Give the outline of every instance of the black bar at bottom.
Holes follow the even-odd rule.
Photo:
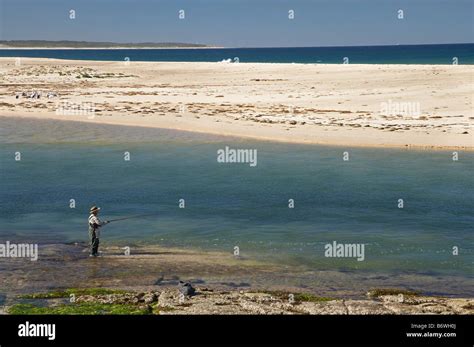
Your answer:
[[[460,345],[473,346],[473,316],[439,316],[427,315],[405,316],[249,316],[26,316],[6,316],[0,316],[0,346],[42,344],[40,345],[109,344],[128,344],[132,345],[147,344],[217,344],[221,345],[236,344],[310,344],[314,345],[351,344],[418,345],[423,344],[456,346]],[[27,322],[31,329],[31,324],[55,324],[55,340],[49,340],[47,336],[41,337],[19,337],[19,326]]]

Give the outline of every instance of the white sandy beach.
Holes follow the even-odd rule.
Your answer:
[[[473,128],[474,65],[352,65],[233,63],[169,62],[114,62],[80,61],[32,58],[0,58],[0,116],[29,117],[165,128],[288,142],[352,146],[409,147],[440,149],[453,148],[474,149]],[[41,98],[15,97],[17,93],[41,91]],[[47,92],[54,92],[58,95],[47,99]]]

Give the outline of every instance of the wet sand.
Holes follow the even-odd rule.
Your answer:
[[[0,272],[2,276],[2,294],[15,295],[36,292],[43,292],[56,289],[102,287],[137,291],[144,290],[156,290],[162,288],[175,288],[179,280],[188,281],[195,285],[208,287],[217,290],[279,290],[289,292],[306,292],[336,298],[364,298],[368,291],[375,288],[401,288],[418,291],[430,295],[447,295],[453,297],[473,297],[472,287],[467,280],[453,276],[436,277],[422,274],[401,274],[388,276],[380,273],[357,271],[313,271],[307,268],[260,261],[245,257],[236,257],[231,253],[172,248],[153,245],[132,247],[130,255],[125,255],[125,250],[117,246],[109,246],[102,248],[102,256],[97,258],[89,257],[86,244],[50,244],[40,245],[38,262],[22,258],[0,258]]]

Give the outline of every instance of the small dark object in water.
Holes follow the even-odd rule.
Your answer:
[[[186,296],[193,296],[195,293],[195,288],[193,288],[191,284],[187,282],[179,281],[178,286],[178,288],[179,292]]]

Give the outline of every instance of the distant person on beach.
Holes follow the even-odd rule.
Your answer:
[[[100,208],[96,206],[92,206],[90,209],[90,215],[88,219],[89,227],[89,235],[91,243],[90,245],[91,249],[91,254],[89,255],[94,257],[98,256],[98,252],[100,235],[100,228],[104,225],[109,223],[109,221],[105,221],[103,222],[98,218],[98,214],[100,210]]]

